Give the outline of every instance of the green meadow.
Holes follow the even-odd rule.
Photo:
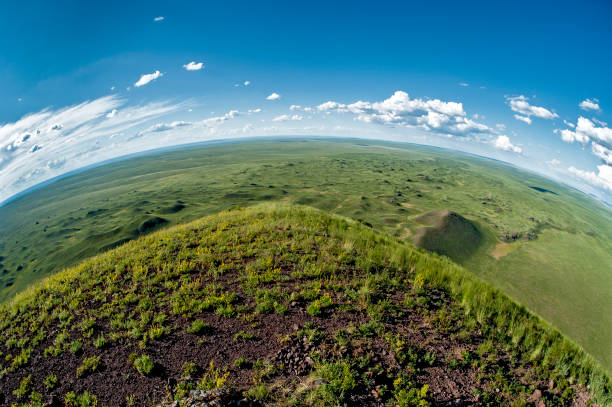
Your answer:
[[[34,282],[88,258],[158,229],[179,224],[237,206],[250,206],[267,200],[310,206],[357,220],[365,225],[445,255],[538,314],[592,354],[609,372],[612,368],[612,212],[580,192],[502,163],[439,149],[396,143],[367,141],[303,139],[218,143],[130,158],[68,176],[0,207],[0,300],[8,300]]]

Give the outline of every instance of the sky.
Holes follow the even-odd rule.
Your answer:
[[[113,158],[158,148],[216,139],[286,136],[360,137],[411,142],[450,148],[502,160],[573,186],[611,205],[612,201],[612,124],[612,43],[612,3],[605,1],[565,2],[561,1],[465,2],[321,2],[55,1],[23,1],[0,4],[0,202],[53,177]]]

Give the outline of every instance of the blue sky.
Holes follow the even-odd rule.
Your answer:
[[[56,175],[110,158],[159,147],[218,138],[288,135],[356,136],[409,141],[453,148],[501,159],[572,185],[612,203],[612,130],[607,122],[612,119],[611,43],[612,35],[612,7],[609,2],[509,2],[504,5],[488,2],[314,2],[231,2],[133,2],[22,1],[0,6],[0,201]]]

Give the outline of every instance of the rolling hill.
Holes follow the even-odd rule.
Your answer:
[[[592,395],[603,404],[610,403],[610,381],[598,363],[541,319],[456,264],[353,220],[310,208],[280,204],[265,204],[227,211],[141,237],[38,282],[0,308],[0,403],[4,405],[103,406],[153,405],[196,396],[252,400],[252,404],[330,406],[357,404],[415,406],[440,405],[586,405]]]

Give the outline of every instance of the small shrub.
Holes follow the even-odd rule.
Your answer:
[[[93,343],[96,348],[100,348],[104,347],[107,343],[107,341],[106,339],[102,334],[95,339]]]
[[[207,391],[217,389],[225,386],[229,375],[228,371],[221,373],[219,369],[215,368],[212,360],[207,370],[198,384],[197,387],[198,390],[205,390]]]
[[[211,327],[208,323],[200,319],[198,319],[193,321],[191,325],[188,329],[188,332],[193,334],[200,335],[210,331]]]
[[[100,356],[93,356],[89,357],[86,357],[83,361],[81,365],[77,370],[77,377],[81,377],[89,372],[94,372],[98,369],[100,360]]]
[[[97,406],[97,399],[95,395],[89,393],[89,392],[85,391],[82,395],[77,395],[73,392],[66,393],[65,399],[65,403],[67,407],[93,407]]]
[[[267,386],[265,384],[261,383],[253,387],[246,392],[247,396],[252,399],[259,401],[265,401],[270,399],[271,397],[271,393]]]
[[[185,377],[193,377],[197,371],[197,367],[195,363],[191,362],[186,362],[182,365],[181,372],[184,378]]]
[[[13,393],[17,398],[22,399],[24,398],[30,393],[31,389],[31,383],[32,379],[31,375],[29,375],[21,380],[19,387],[13,391]]]
[[[69,346],[69,351],[73,354],[75,354],[79,352],[82,348],[82,342],[79,340],[73,340]]]
[[[54,374],[49,374],[45,379],[44,383],[47,390],[52,390],[57,386],[58,380],[57,376]]]
[[[154,365],[153,361],[151,359],[148,355],[144,354],[136,358],[133,363],[136,369],[141,375],[146,376],[150,374],[153,369]]]
[[[234,361],[234,366],[237,368],[242,369],[247,367],[251,364],[245,358],[241,357]]]
[[[243,331],[239,331],[241,332],[236,333],[234,337],[234,341],[236,341],[240,339],[244,339],[246,340],[253,339],[254,337],[254,335],[250,333]]]

